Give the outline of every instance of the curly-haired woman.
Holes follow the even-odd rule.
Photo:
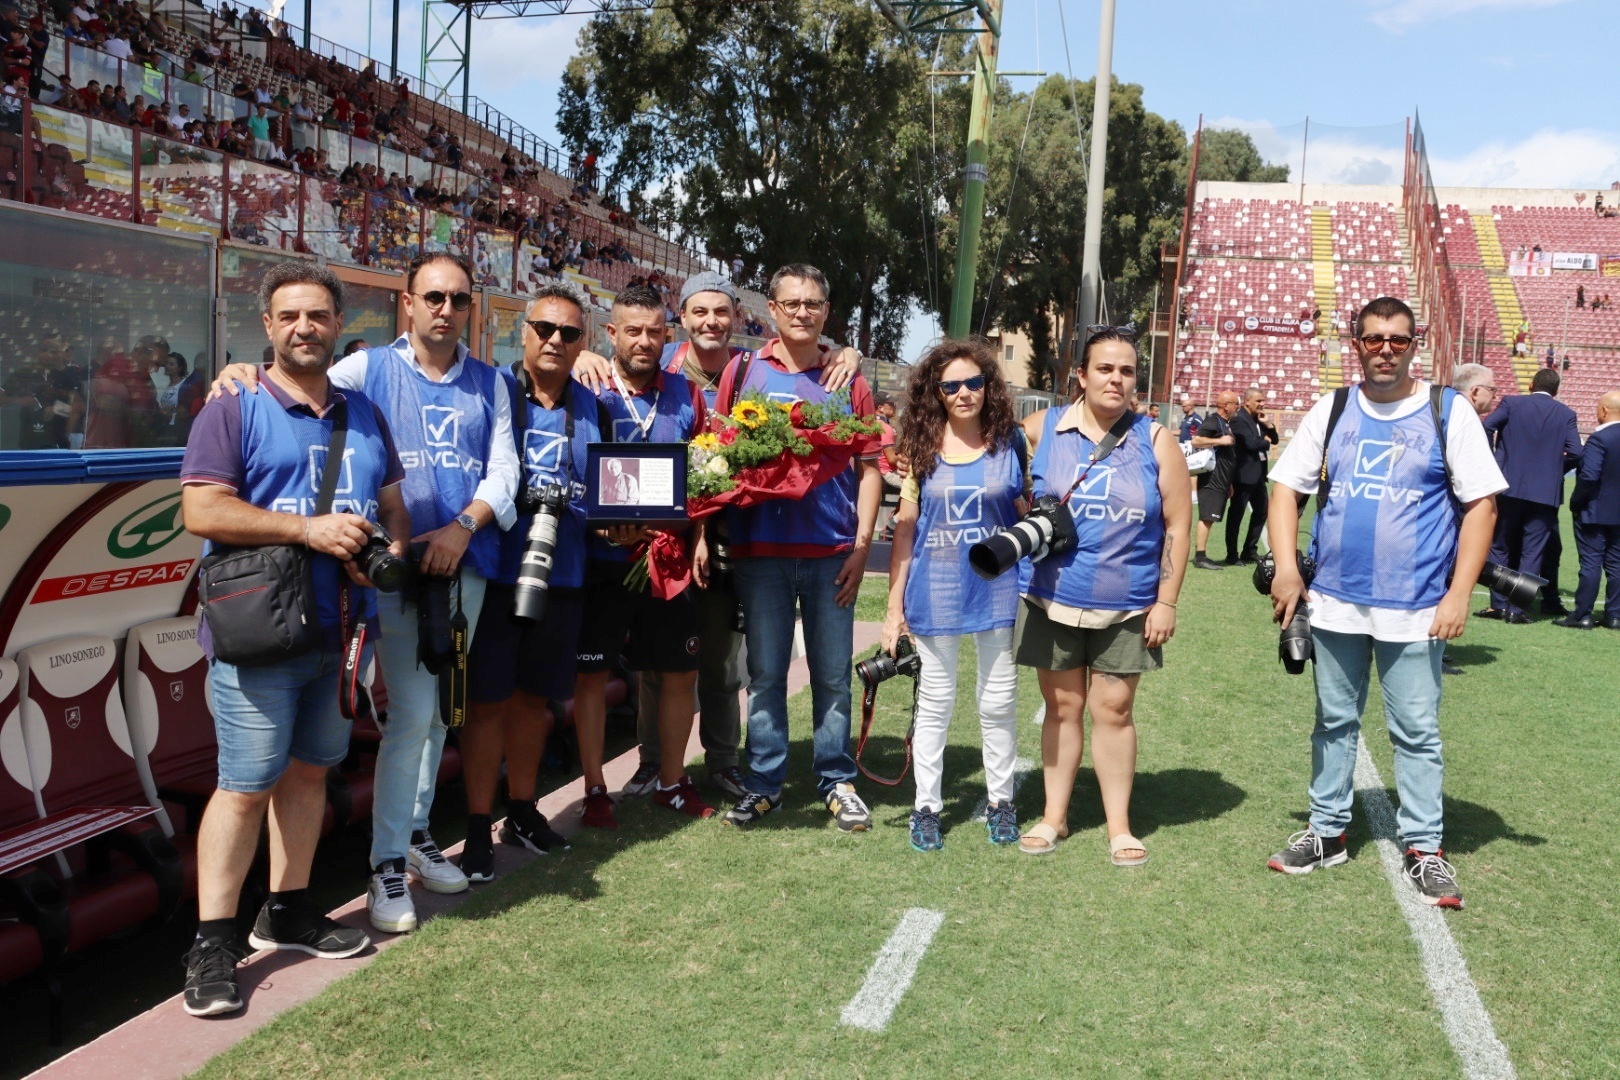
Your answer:
[[[1015,573],[984,581],[970,569],[966,553],[973,544],[1017,522],[1023,511],[1026,451],[1008,388],[993,354],[982,341],[946,341],[927,352],[914,371],[896,450],[910,466],[896,517],[884,646],[892,652],[901,634],[909,634],[921,658],[913,746],[916,792],[910,823],[910,844],[921,852],[941,849],[942,767],[948,727],[955,701],[958,649],[963,636],[973,636],[978,658],[977,698],[982,732],[990,841],[1000,844],[1016,843],[1019,837],[1012,790],[1016,752],[1016,674],[1011,645],[1018,600]]]

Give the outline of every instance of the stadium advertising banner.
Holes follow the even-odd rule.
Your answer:
[[[1620,255],[1607,255],[1599,258],[1599,267],[1601,275],[1607,277],[1620,277]]]
[[[1594,253],[1581,253],[1555,252],[1552,256],[1552,265],[1555,270],[1598,270],[1598,256]]]
[[[1508,275],[1516,277],[1541,276],[1550,276],[1553,268],[1553,254],[1545,251],[1528,251],[1522,247],[1510,255],[1508,262]]]
[[[1249,315],[1224,315],[1219,320],[1219,331],[1224,334],[1262,334],[1271,336],[1297,338],[1307,338],[1316,336],[1316,322],[1308,318],[1296,320],[1274,318],[1265,318]]]

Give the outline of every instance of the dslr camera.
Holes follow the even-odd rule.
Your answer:
[[[569,502],[568,489],[559,483],[525,488],[517,502],[518,512],[533,515],[519,565],[514,594],[513,617],[524,622],[537,623],[543,618],[549,593],[549,579],[561,518]]]
[[[915,650],[908,635],[900,635],[893,656],[885,652],[880,647],[875,655],[856,664],[856,670],[865,688],[874,689],[884,681],[902,674],[915,678],[920,671],[921,657]]]
[[[1077,542],[1077,532],[1073,518],[1062,500],[1049,494],[1036,497],[1030,511],[1020,522],[969,548],[969,564],[982,579],[990,580],[1006,572],[1026,556],[1036,563],[1052,555],[1059,555],[1073,548]]]
[[[373,584],[381,592],[393,593],[401,590],[410,571],[405,561],[388,550],[393,538],[379,525],[374,525],[372,533],[354,557],[357,567]]]
[[[1295,675],[1304,673],[1306,664],[1314,659],[1314,654],[1310,624],[1302,605],[1297,606],[1290,622],[1280,631],[1279,646],[1279,657],[1287,673]],[[1275,574],[1275,558],[1270,552],[1258,558],[1253,576],[1253,583],[1260,594],[1269,598]],[[1305,586],[1309,588],[1317,568],[1314,560],[1304,553],[1299,551],[1297,565]]]

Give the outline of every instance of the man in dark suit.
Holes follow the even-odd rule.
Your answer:
[[[1499,517],[1489,559],[1514,569],[1538,573],[1549,539],[1557,530],[1557,509],[1563,498],[1563,473],[1580,463],[1581,449],[1575,411],[1555,400],[1561,377],[1556,371],[1543,368],[1534,373],[1530,394],[1505,398],[1483,424],[1488,435],[1495,439],[1497,460],[1508,481],[1508,490],[1498,497]],[[1491,606],[1477,613],[1481,618],[1497,618],[1512,624],[1530,623],[1530,614],[1510,605],[1504,596],[1493,592]]]
[[[1197,477],[1198,520],[1193,565],[1201,569],[1220,570],[1222,565],[1207,557],[1207,543],[1213,524],[1224,516],[1236,469],[1235,441],[1230,422],[1239,409],[1239,396],[1231,390],[1219,393],[1215,409],[1206,413],[1199,429],[1192,439],[1194,449],[1213,449],[1216,457],[1215,468]]]
[[[1230,423],[1236,460],[1231,498],[1226,513],[1226,564],[1231,565],[1241,562],[1251,564],[1256,561],[1259,535],[1266,521],[1269,505],[1266,478],[1270,450],[1279,440],[1277,429],[1264,416],[1264,393],[1257,388],[1250,388],[1244,395],[1241,408],[1233,415]],[[1238,544],[1241,520],[1246,507],[1250,510],[1249,528],[1240,551]]]
[[[1556,625],[1585,630],[1594,627],[1593,611],[1601,578],[1606,572],[1608,584],[1602,625],[1611,629],[1620,629],[1620,391],[1610,391],[1601,398],[1596,411],[1599,425],[1586,442],[1571,499],[1575,538],[1580,561],[1579,579],[1572,614],[1554,621]]]

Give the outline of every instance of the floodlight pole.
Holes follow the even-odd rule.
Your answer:
[[[1111,61],[1114,27],[1115,0],[1102,0],[1091,147],[1086,196],[1086,217],[1082,257],[1082,279],[1078,327],[1084,343],[1084,327],[1097,319],[1101,291],[1100,274],[1100,256],[1108,124],[1111,93]]]
[[[958,256],[947,333],[954,338],[966,337],[971,329],[973,299],[985,188],[988,176],[988,140],[996,77],[996,67],[999,45],[999,16],[1003,0],[985,0],[982,28],[976,52],[966,160],[963,174],[964,186],[958,242]]]

